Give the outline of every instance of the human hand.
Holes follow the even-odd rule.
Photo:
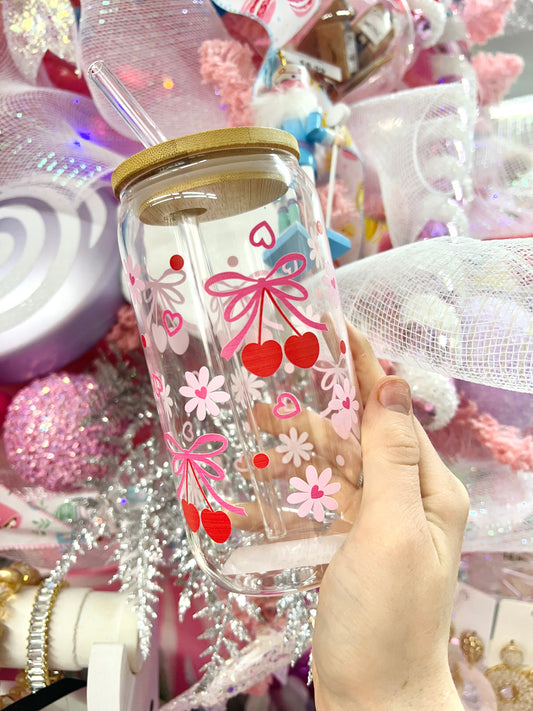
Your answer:
[[[421,426],[413,416],[409,388],[406,382],[396,377],[386,377],[369,344],[349,326],[350,345],[365,407],[362,423],[362,460],[365,479],[356,520],[345,542],[330,563],[321,584],[313,642],[313,664],[317,711],[412,711],[463,710],[452,680],[448,663],[448,643],[452,608],[463,535],[468,512],[468,497],[465,489],[439,458]]]

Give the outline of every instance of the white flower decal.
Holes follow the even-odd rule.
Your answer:
[[[305,441],[308,439],[308,432],[303,432],[300,436],[295,427],[291,427],[288,435],[280,433],[279,438],[283,444],[275,448],[278,453],[285,454],[282,458],[282,463],[288,463],[292,461],[295,467],[300,467],[302,460],[309,461],[313,447],[313,443]]]
[[[240,370],[240,376],[231,373],[231,389],[236,401],[242,406],[246,406],[247,396],[252,400],[257,399],[261,397],[261,393],[260,389],[265,385],[264,381],[259,378],[242,367]]]
[[[332,511],[338,509],[338,502],[331,495],[337,493],[340,489],[340,482],[330,483],[332,475],[332,471],[329,467],[323,470],[319,476],[315,466],[309,465],[306,469],[306,481],[298,477],[292,477],[289,484],[299,491],[289,494],[287,500],[289,504],[300,504],[297,514],[304,519],[310,512],[316,521],[321,522],[324,520],[324,509]]]
[[[323,267],[324,260],[322,256],[321,248],[319,244],[319,240],[318,235],[308,237],[307,242],[310,250],[309,259],[316,262],[316,266],[319,268]]]
[[[212,416],[216,416],[220,414],[220,409],[217,403],[227,402],[230,398],[229,394],[220,390],[224,383],[224,378],[221,374],[211,379],[207,366],[202,366],[196,376],[192,371],[188,371],[184,374],[188,386],[182,386],[179,390],[180,394],[189,399],[185,405],[185,412],[190,413],[196,409],[196,413],[199,420],[203,421],[208,413]]]
[[[173,405],[173,401],[170,395],[170,385],[165,382],[163,375],[153,374],[152,379],[153,387],[156,398],[159,398],[163,406],[166,415],[170,420],[171,416],[171,409]]]

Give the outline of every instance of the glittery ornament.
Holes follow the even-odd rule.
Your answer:
[[[118,434],[120,425],[102,421],[88,422],[91,411],[90,403],[97,387],[95,380],[89,375],[68,375],[64,373],[57,373],[35,381],[18,392],[10,404],[4,426],[4,441],[7,459],[27,485],[40,486],[52,491],[69,491],[93,478],[103,478],[108,470],[94,459],[109,454],[112,448],[106,438]]]
[[[7,43],[13,60],[22,75],[34,84],[43,55],[49,50],[59,57],[72,63],[76,62],[76,22],[73,8],[69,0],[4,0],[3,7]]]

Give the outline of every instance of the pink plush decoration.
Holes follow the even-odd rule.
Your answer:
[[[130,304],[125,304],[119,308],[117,315],[117,321],[104,339],[110,343],[115,343],[120,350],[135,350],[141,347],[141,341],[136,319],[133,308]]]
[[[533,436],[515,427],[502,425],[491,415],[479,412],[476,403],[463,397],[454,417],[447,426],[439,430],[428,433],[432,442],[440,454],[452,460],[459,458],[474,460],[484,460],[491,458],[517,472],[533,470]]]
[[[253,62],[253,55],[250,48],[234,40],[216,40],[207,40],[200,46],[201,76],[204,83],[213,85],[227,111],[228,119],[228,126],[240,126],[253,124],[250,108],[253,84],[256,76],[256,72]]]
[[[354,200],[349,198],[347,189],[342,180],[338,179],[335,182],[331,222],[331,226],[334,230],[341,231],[349,225],[354,223],[359,224],[360,218],[355,206]],[[317,188],[323,212],[326,213],[328,190],[328,183]]]
[[[493,54],[491,53],[481,52],[472,57],[472,64],[476,72],[479,84],[479,93],[481,105],[488,105],[497,103],[502,100],[516,79],[524,69],[524,59],[516,54],[500,53]]]
[[[503,34],[505,21],[505,15],[514,8],[514,0],[466,0],[463,13],[463,18],[471,41],[476,44],[484,44],[491,38]]]

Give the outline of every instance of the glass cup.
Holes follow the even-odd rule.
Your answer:
[[[323,216],[314,186],[298,165],[298,145],[290,134],[274,129],[247,127],[216,130],[168,141],[145,150],[122,163],[113,174],[113,189],[120,198],[119,244],[153,386],[156,404],[192,549],[200,566],[220,585],[232,591],[254,595],[275,595],[319,586],[325,568],[353,523],[361,474],[359,433],[361,408]]]

